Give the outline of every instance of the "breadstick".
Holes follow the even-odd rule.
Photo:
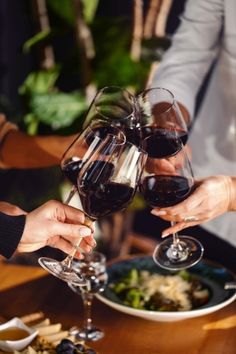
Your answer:
[[[20,317],[20,319],[26,324],[27,324],[31,322],[33,322],[37,320],[42,319],[44,316],[43,312],[35,312],[37,313],[33,313]]]

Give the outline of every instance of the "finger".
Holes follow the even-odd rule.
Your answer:
[[[47,244],[49,245],[49,246],[60,249],[62,251],[67,254],[72,254],[72,253],[74,250],[74,244],[73,246],[70,242],[63,238],[59,236],[51,240],[51,242]],[[82,259],[83,257],[83,256],[80,251],[77,251],[76,254],[76,258]]]
[[[84,242],[81,242],[78,248],[79,251],[83,253],[91,253],[93,251],[93,247]]]
[[[82,241],[84,243],[87,245],[88,245],[94,248],[94,246],[95,248],[97,244],[94,238],[94,237],[93,233],[91,236],[84,237]]]
[[[175,225],[168,228],[164,230],[163,231],[161,235],[162,238],[164,238],[170,235],[178,232],[184,229],[185,228],[189,227],[190,226],[185,224],[187,223],[183,222],[179,222],[181,223],[176,223]]]
[[[164,238],[170,235],[171,234],[176,233],[186,228],[194,226],[199,224],[202,223],[202,219],[200,222],[200,219],[196,219],[198,220],[191,222],[187,222],[183,220],[183,221],[175,223],[174,225],[164,230],[163,231],[161,237]]]
[[[80,249],[86,252],[88,252],[92,251],[97,244],[93,236],[88,236],[90,237],[85,237],[82,239],[81,240],[79,246]]]
[[[194,192],[193,195],[189,196],[186,200],[174,206],[166,208],[152,209],[151,213],[156,216],[159,216],[163,218],[173,217],[177,217],[176,221],[180,221],[180,220],[179,216],[192,214],[193,215],[197,215],[202,209],[201,202]]]
[[[83,223],[84,223],[85,219],[85,217],[84,213],[80,210],[71,206],[64,204],[59,205],[61,206],[63,210],[62,210],[64,215],[62,221],[66,221],[68,223],[74,224],[78,224],[78,222]],[[60,211],[58,207],[57,211]]]
[[[73,244],[77,242],[82,237],[90,236],[91,234],[91,230],[89,227],[82,225],[78,225],[72,224],[62,223],[58,221],[50,221],[51,232],[49,233],[53,236],[58,235],[60,235],[67,240]]]
[[[172,213],[172,210],[171,213],[169,213],[165,210],[159,210],[153,209],[150,213],[156,216],[161,217],[163,220],[168,221],[180,222],[183,221],[183,216],[181,215]]]

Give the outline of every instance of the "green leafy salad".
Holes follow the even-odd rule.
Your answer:
[[[165,275],[154,273],[144,270],[131,269],[131,271],[125,276],[121,278],[116,282],[110,284],[110,288],[123,303],[123,304],[137,309],[157,311],[188,311],[199,307],[208,302],[210,294],[208,288],[186,270],[181,271],[172,275]]]

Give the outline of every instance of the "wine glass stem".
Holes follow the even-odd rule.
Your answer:
[[[173,244],[176,245],[177,245],[177,244],[179,241],[178,233],[176,232],[174,233],[173,234]],[[172,227],[176,224],[175,223],[174,221],[171,221],[171,225]]]
[[[75,255],[79,248],[80,244],[82,240],[82,237],[81,237],[78,242],[75,246],[71,253],[61,262],[64,268],[69,269],[71,268],[71,264]]]
[[[65,204],[67,204],[68,205],[71,200],[77,191],[77,190],[76,186],[73,185],[64,203]]]
[[[71,268],[71,264],[74,257],[79,248],[82,238],[80,238],[78,242],[75,246],[73,250],[61,263],[64,269],[67,270]],[[73,185],[64,203],[65,204],[69,204],[69,203],[77,191],[77,190],[76,186]],[[84,224],[88,226],[90,228],[93,222],[89,217],[85,216],[85,220]]]
[[[93,295],[88,293],[82,295],[84,310],[84,328],[88,330],[90,330],[92,327],[91,306],[92,308]]]

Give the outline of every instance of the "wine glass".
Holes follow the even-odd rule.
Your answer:
[[[166,156],[170,156],[175,154],[180,146],[179,144],[176,144],[176,138],[181,139],[182,143],[185,144],[188,138],[188,133],[187,126],[179,107],[172,93],[168,89],[156,87],[155,88],[151,88],[144,91],[137,96],[137,103],[139,115],[142,140],[142,147],[148,154],[152,158],[162,158]],[[151,137],[148,140],[147,137]]]
[[[108,154],[104,150],[104,146],[100,145],[96,151],[83,166],[78,177],[77,183],[78,191],[83,210],[88,217],[92,222],[112,213],[125,209],[132,200],[135,194],[147,156],[145,152],[132,143],[126,142],[117,143],[113,151]]]
[[[72,184],[72,187],[69,194],[64,203],[68,204],[74,195],[77,191],[77,177],[82,166],[86,162],[90,156],[98,146],[106,137],[109,134],[117,136],[120,139],[124,139],[124,134],[116,127],[111,127],[106,121],[103,126],[103,134],[99,134],[100,122],[94,121],[81,132],[72,143],[64,153],[61,160],[60,166],[63,173]]]
[[[97,136],[89,126],[83,132],[71,145],[64,155],[61,166],[63,171],[73,184],[74,186],[70,193],[69,197],[67,199],[68,202],[75,189],[77,182],[77,177],[83,166],[96,151],[99,150],[100,154],[105,153],[107,158],[109,152],[110,154],[120,141],[125,142],[125,135],[117,128],[117,136],[109,134],[103,140]],[[65,281],[73,283],[77,285],[83,285],[86,283],[82,276],[77,273],[75,273],[71,267],[71,263],[75,255],[79,248],[82,237],[74,248],[73,252],[66,257],[62,262],[48,257],[40,257],[38,261],[41,266],[53,275]],[[91,220],[87,218],[84,225],[91,226]]]
[[[128,141],[139,146],[140,142],[140,134],[139,125],[138,121],[139,117],[137,113],[137,108],[135,96],[131,94],[128,90],[117,86],[107,86],[98,91],[94,99],[91,104],[86,117],[84,125],[85,127],[95,121],[99,122],[97,131],[99,136],[102,137],[107,133],[107,125],[104,130],[104,124],[108,124],[111,130],[113,127],[117,127],[124,131],[127,141]],[[108,131],[111,133],[113,131]]]
[[[145,170],[142,176],[140,186],[140,190],[144,198],[151,207],[167,207],[175,205],[187,198],[193,190],[194,184],[193,172],[187,155],[180,139],[175,139],[173,148],[177,147],[175,155],[170,156],[163,158],[148,158],[145,166]],[[192,266],[198,262],[202,257],[204,249],[200,242],[193,237],[180,235],[174,233],[172,238],[168,237],[157,245],[153,254],[153,258],[156,263],[163,268],[174,270],[184,269]],[[150,135],[147,139],[153,139]]]
[[[77,294],[81,295],[83,303],[84,311],[84,323],[82,328],[80,330],[77,326],[71,328],[70,333],[75,336],[76,339],[81,340],[90,341],[94,341],[98,340],[104,336],[104,334],[102,330],[94,326],[92,322],[91,311],[92,304],[93,300],[95,294],[102,292],[105,288],[107,283],[108,277],[106,270],[106,259],[104,254],[95,251],[94,253],[84,255],[84,259],[80,261],[75,259],[72,262],[72,269],[77,273],[82,275],[86,281],[86,284],[83,286],[77,286],[68,282],[69,287]]]

